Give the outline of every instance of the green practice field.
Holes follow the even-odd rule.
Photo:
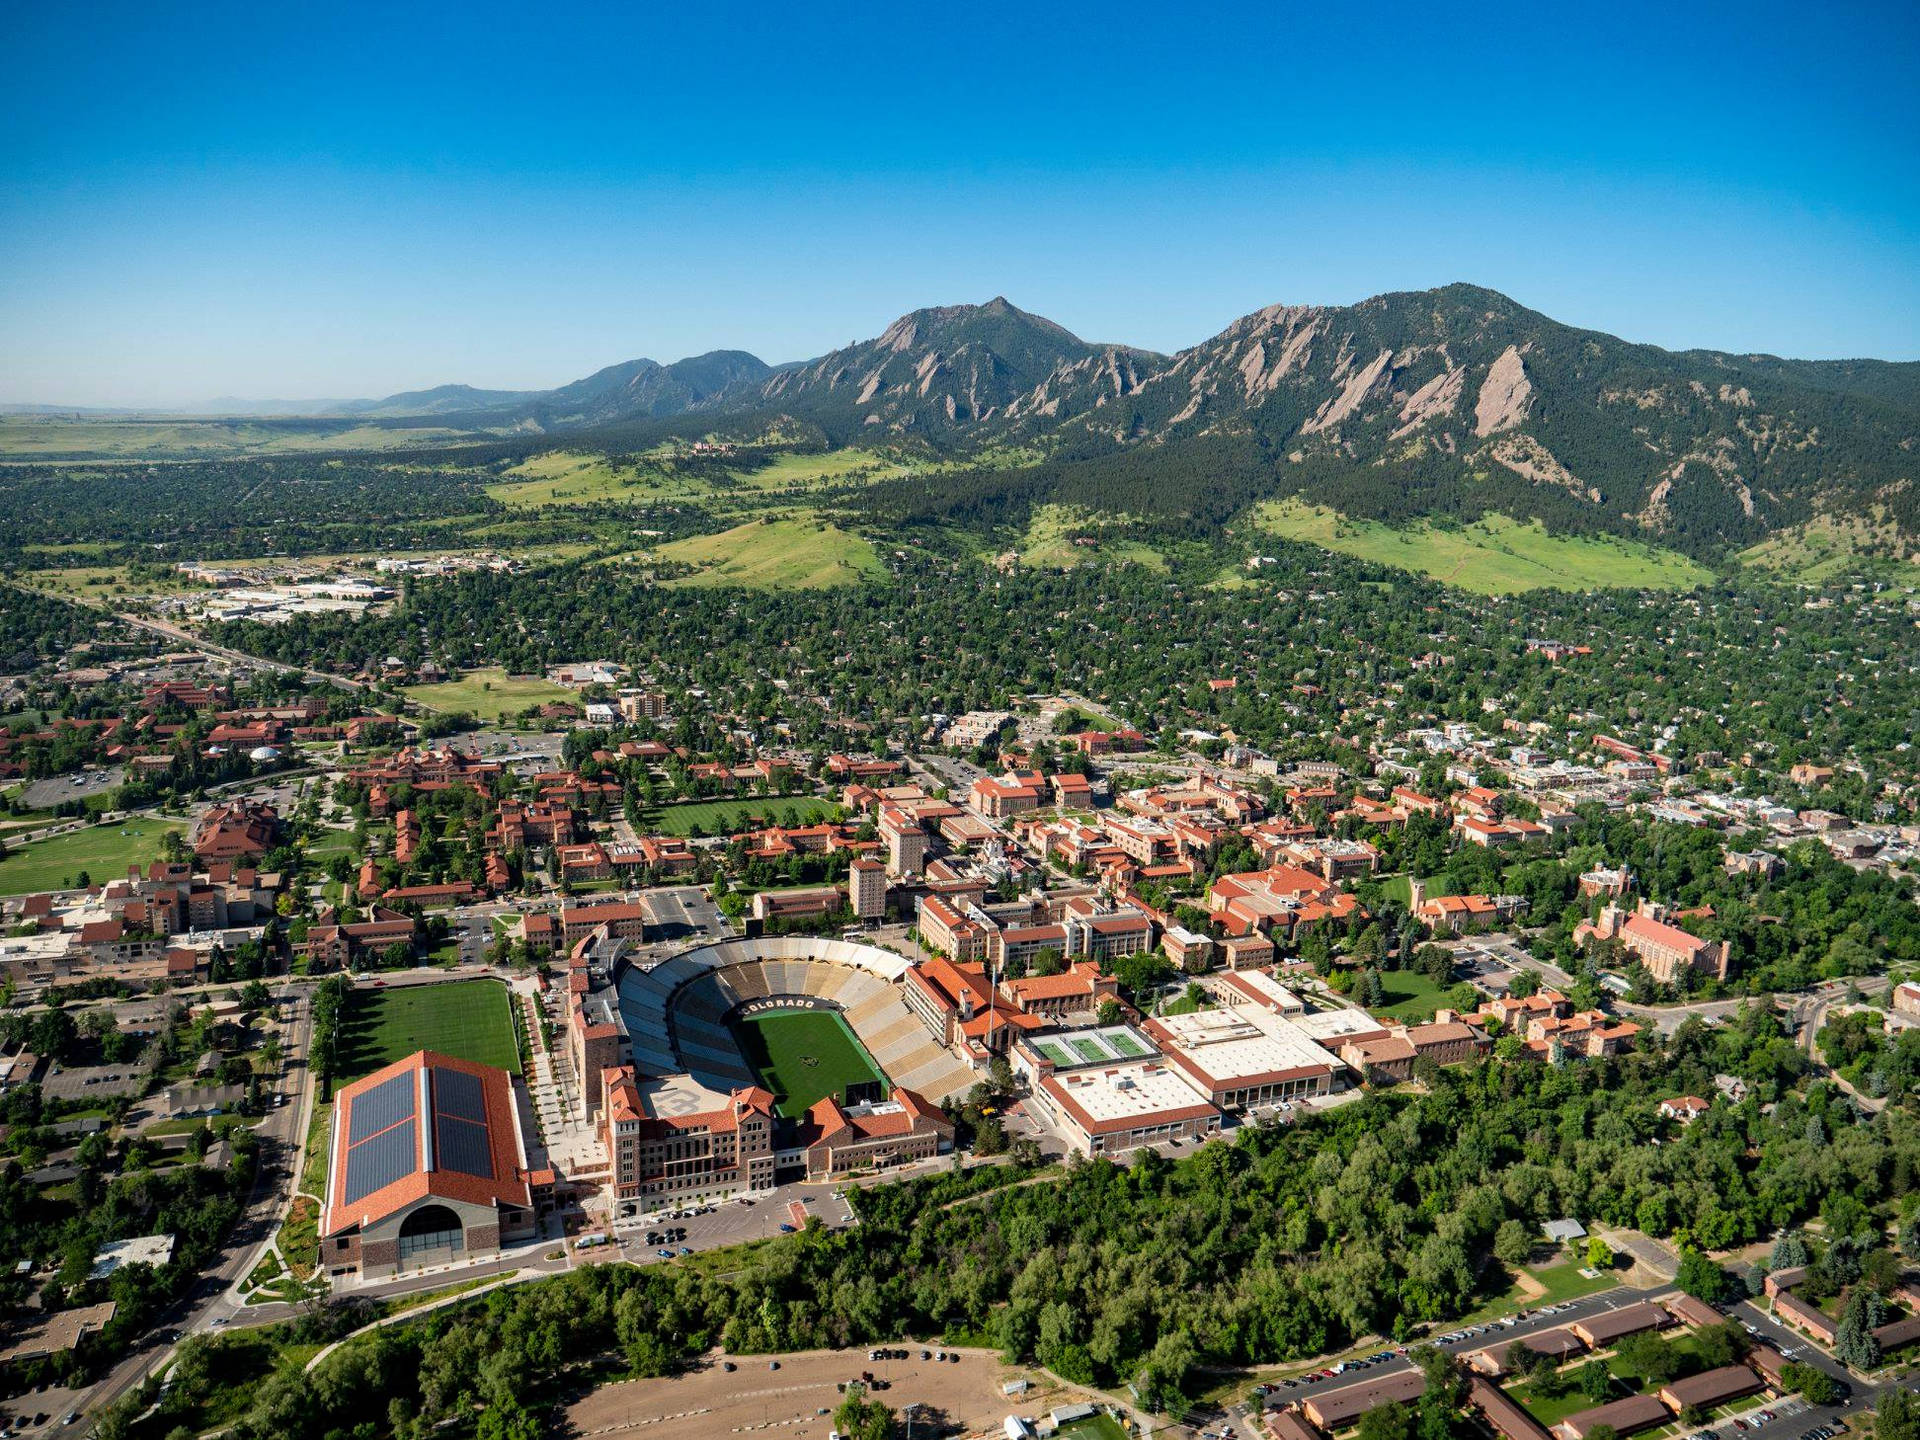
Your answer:
[[[1351,519],[1327,508],[1309,505],[1296,498],[1262,504],[1255,512],[1256,523],[1274,534],[1393,567],[1425,574],[1452,586],[1486,595],[1511,594],[1542,587],[1577,591],[1610,588],[1690,589],[1709,581],[1713,574],[1684,555],[1609,536],[1551,535],[1542,525],[1493,514],[1457,529],[1441,529],[1424,524],[1398,529],[1372,521]]]
[[[838,1013],[822,1010],[772,1011],[735,1021],[735,1031],[745,1056],[765,1087],[778,1097],[778,1112],[785,1117],[797,1117],[824,1096],[842,1096],[847,1086],[863,1082],[885,1082],[885,1078]]]
[[[339,1041],[338,1083],[347,1083],[424,1048],[517,1073],[521,1066],[507,988],[493,980],[465,980],[448,983],[384,988],[356,987],[343,1015]]]
[[[690,836],[697,826],[706,837],[737,833],[757,822],[782,823],[790,810],[797,824],[806,825],[842,818],[843,807],[820,797],[796,796],[687,802],[644,810],[634,823],[645,833],[679,836]]]
[[[185,832],[185,822],[143,815],[116,824],[92,827],[13,848],[0,861],[0,894],[19,894],[78,887],[83,872],[93,884],[124,875],[129,864],[144,864],[162,856],[167,832]]]
[[[552,701],[574,701],[573,693],[538,676],[509,676],[503,669],[492,668],[471,671],[452,681],[406,687],[405,693],[418,703],[443,712],[470,712],[483,721],[491,722],[534,706]]]

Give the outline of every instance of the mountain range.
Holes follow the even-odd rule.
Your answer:
[[[1702,350],[1673,352],[1562,324],[1493,290],[1457,283],[1434,290],[1383,294],[1349,306],[1278,305],[1256,311],[1176,355],[1086,340],[1003,299],[911,311],[875,337],[809,361],[773,366],[743,351],[721,350],[667,364],[635,359],[550,391],[509,392],[454,385],[327,407],[331,416],[547,434],[702,417],[740,432],[791,420],[829,444],[907,444],[955,457],[1028,455],[1055,493],[1109,508],[1224,516],[1248,499],[1299,493],[1347,512],[1393,518],[1506,511],[1536,515],[1559,527],[1657,535],[1694,549],[1725,548],[1837,511],[1898,533],[1919,534],[1920,362],[1794,360]]]

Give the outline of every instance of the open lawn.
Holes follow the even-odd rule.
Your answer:
[[[842,483],[850,480],[888,477],[905,473],[909,466],[867,450],[859,449],[843,449],[816,453],[788,452],[775,455],[767,465],[756,470],[735,472],[735,477],[741,484],[764,490],[806,485],[823,481]]]
[[[1402,905],[1410,904],[1411,893],[1410,884],[1412,877],[1405,873],[1384,877],[1381,882],[1383,891],[1391,899],[1398,900]],[[1454,893],[1452,883],[1443,877],[1433,877],[1425,881],[1425,893],[1428,899],[1449,896]]]
[[[1550,1396],[1541,1393],[1534,1383],[1508,1384],[1509,1395],[1549,1430],[1569,1416],[1606,1402],[1596,1401],[1585,1393],[1568,1373],[1564,1393]],[[1608,1394],[1608,1400],[1624,1398],[1624,1393],[1616,1387]],[[1568,1370],[1577,1372],[1580,1361],[1576,1361]]]
[[[1128,1432],[1119,1422],[1109,1415],[1102,1413],[1060,1428],[1054,1432],[1055,1440],[1127,1440]]]
[[[1465,590],[1488,595],[1511,594],[1543,587],[1578,591],[1611,588],[1690,589],[1713,579],[1710,570],[1677,553],[1609,536],[1552,535],[1538,521],[1522,522],[1495,514],[1456,529],[1442,529],[1426,523],[1402,528],[1351,518],[1295,498],[1264,503],[1253,512],[1256,523],[1276,535],[1432,577]]]
[[[343,829],[326,829],[306,842],[305,851],[312,859],[323,860],[336,856],[353,856],[356,850],[352,831]]]
[[[884,1077],[837,1012],[808,1010],[764,1013],[734,1022],[744,1055],[767,1088],[777,1096],[780,1115],[797,1117],[824,1096],[844,1097],[847,1086],[867,1082],[884,1085]]]
[[[656,558],[695,567],[695,573],[668,583],[695,586],[734,586],[769,590],[826,589],[887,579],[888,574],[872,544],[862,537],[823,521],[787,516],[753,520],[718,534],[695,536],[661,545],[654,553]]]
[[[338,1083],[349,1082],[424,1048],[517,1073],[520,1068],[518,1047],[507,988],[493,980],[464,980],[451,983],[354,989],[345,1011],[339,1039]]]
[[[1609,1288],[1619,1283],[1617,1277],[1603,1273],[1594,1281],[1581,1276],[1575,1263],[1557,1261],[1537,1268],[1528,1267],[1503,1289],[1460,1318],[1460,1324],[1482,1324],[1526,1308],[1563,1301]]]
[[[718,503],[723,510],[729,497],[753,499],[869,481],[905,472],[905,465],[868,450],[846,449],[815,453],[789,452],[777,454],[763,468],[737,470],[720,477],[668,468],[669,457],[662,452],[616,468],[605,455],[561,450],[535,456],[505,473],[510,477],[487,487],[489,497],[512,508],[532,508],[551,505],[584,506],[604,502],[702,499]]]
[[[429,708],[449,713],[467,711],[484,721],[492,722],[534,706],[552,701],[573,701],[573,693],[538,676],[510,676],[502,669],[490,668],[468,672],[453,681],[407,687],[405,691],[409,698]]]
[[[66,599],[75,599],[102,604],[130,595],[177,595],[208,588],[182,575],[170,572],[162,579],[131,580],[127,567],[114,565],[74,565],[26,571],[22,582],[34,589]]]
[[[603,455],[558,451],[532,457],[506,473],[514,478],[486,486],[487,496],[511,508],[533,508],[549,505],[589,505],[611,500],[644,500],[657,491],[657,473],[647,468],[616,470]]]
[[[1380,976],[1387,1001],[1385,1006],[1371,1007],[1371,1014],[1407,1023],[1425,1022],[1444,1001],[1445,989],[1418,972],[1381,970]]]
[[[793,796],[691,802],[647,809],[635,821],[636,827],[646,833],[680,836],[691,836],[697,828],[703,836],[732,835],[759,823],[807,825],[843,817],[843,806],[819,797]]]
[[[1567,1383],[1566,1394],[1550,1395],[1542,1394],[1539,1385],[1530,1382],[1509,1386],[1509,1393],[1544,1425],[1550,1428],[1568,1416],[1602,1403],[1585,1394],[1573,1379],[1591,1357],[1583,1355],[1574,1358],[1561,1368],[1560,1374]],[[1656,1391],[1666,1382],[1655,1380],[1626,1363],[1617,1353],[1603,1357],[1611,1380],[1605,1402]],[[1696,1340],[1691,1333],[1680,1333],[1662,1341],[1679,1358],[1679,1374],[1684,1375],[1696,1373],[1705,1367]]]
[[[13,848],[0,861],[0,895],[80,887],[83,874],[92,884],[124,875],[129,864],[144,864],[162,856],[166,834],[186,832],[186,822],[144,814],[119,823],[91,827]]]
[[[1596,1278],[1581,1274],[1582,1262],[1575,1260],[1568,1260],[1545,1266],[1528,1272],[1541,1288],[1537,1304],[1557,1304],[1601,1291],[1619,1283],[1618,1277],[1602,1269]]]

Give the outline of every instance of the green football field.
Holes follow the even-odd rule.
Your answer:
[[[467,980],[448,983],[384,988],[360,987],[353,991],[346,1007],[339,1039],[338,1081],[343,1084],[423,1049],[516,1072],[520,1069],[517,1039],[507,989],[495,980]]]
[[[871,1081],[885,1083],[886,1079],[837,1012],[823,1011],[776,1011],[737,1020],[734,1025],[744,1054],[765,1087],[776,1095],[781,1116],[799,1116],[823,1096],[843,1097],[847,1085]]]

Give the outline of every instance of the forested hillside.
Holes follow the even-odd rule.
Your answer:
[[[1920,491],[1912,484],[1920,433],[1920,365],[1668,351],[1561,324],[1489,289],[1454,284],[1437,290],[1381,295],[1352,306],[1273,306],[1247,315],[1208,340],[1170,357],[1122,345],[1094,345],[1003,300],[911,311],[874,338],[777,370],[743,351],[721,351],[664,366],[638,359],[541,395],[475,404],[468,423],[618,443],[637,427],[697,419],[718,429],[817,437],[829,445],[893,443],[959,462],[961,474],[875,498],[891,514],[1008,515],[1039,499],[1190,525],[1219,526],[1254,500],[1297,495],[1355,516],[1387,521],[1500,513],[1541,519],[1557,531],[1635,535],[1696,554],[1726,554],[1823,515],[1870,516],[1898,554],[1920,530]],[[447,417],[447,391],[426,392],[419,413]],[[397,415],[408,397],[393,397],[369,413]]]

